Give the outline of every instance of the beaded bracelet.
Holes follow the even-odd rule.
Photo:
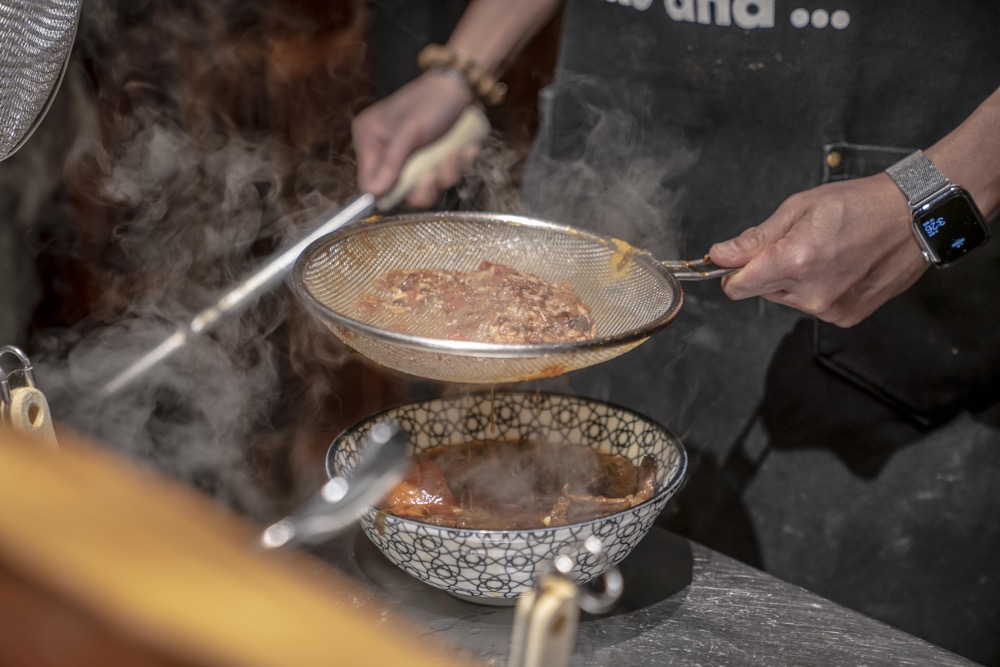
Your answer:
[[[457,53],[445,46],[438,44],[430,44],[422,49],[418,56],[418,64],[423,71],[433,70],[448,73],[460,79],[472,92],[481,103],[487,106],[496,106],[503,100],[506,92],[506,85],[498,81],[495,76],[481,67],[472,59],[464,55]]]

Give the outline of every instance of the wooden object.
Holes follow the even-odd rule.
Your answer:
[[[10,414],[11,426],[19,432],[32,437],[48,447],[58,450],[58,446],[50,411],[46,398],[40,390],[34,387],[15,387],[10,389],[11,399]]]
[[[0,564],[0,653],[5,664],[58,665],[185,665],[271,667],[323,665],[435,667],[454,665],[454,658],[423,642],[403,624],[381,625],[376,609],[354,607],[354,588],[347,579],[317,559],[300,552],[265,552],[256,546],[261,528],[233,514],[202,495],[130,464],[95,445],[60,430],[60,451],[49,450],[5,427],[0,432]]]

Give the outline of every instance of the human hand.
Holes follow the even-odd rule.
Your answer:
[[[378,196],[385,194],[395,183],[406,160],[414,151],[439,138],[451,127],[472,99],[470,91],[463,84],[447,74],[429,71],[407,84],[395,93],[363,110],[352,122],[352,135],[358,162],[358,188]],[[457,183],[462,173],[474,160],[478,151],[478,145],[456,151],[442,160],[440,164],[424,173],[410,191],[405,202],[414,207],[432,206],[440,193]]]
[[[732,239],[713,245],[709,253],[713,262],[722,267],[742,267],[739,271],[723,279],[722,288],[730,298],[739,300],[756,296],[795,308],[841,327],[850,327],[860,322],[887,301],[915,283],[928,267],[913,233],[906,199],[888,176],[883,173],[868,177],[826,184],[789,197],[767,220]]]

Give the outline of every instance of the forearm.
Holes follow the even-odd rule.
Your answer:
[[[503,73],[506,67],[535,34],[553,17],[561,4],[561,0],[473,0],[448,41],[448,46],[455,51],[469,57],[484,69],[498,75]]]
[[[985,101],[958,127],[925,151],[941,172],[953,181],[967,189],[986,217],[990,217],[1000,211],[1000,88]]]
[[[352,131],[358,162],[358,188],[379,195],[385,193],[396,181],[406,159],[416,149],[440,137],[455,121],[470,102],[501,75],[506,67],[535,34],[549,22],[559,8],[561,0],[472,0],[448,41],[448,48],[465,59],[457,77],[450,67],[437,67],[429,63],[425,72],[393,94],[362,111],[353,122]],[[424,175],[421,184],[411,191],[407,201],[411,206],[430,206],[438,193],[456,182],[464,162],[470,159],[469,150],[449,156],[447,163]],[[475,65],[475,78],[469,75],[473,71],[468,61]]]

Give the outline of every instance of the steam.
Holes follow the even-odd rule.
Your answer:
[[[671,133],[664,120],[652,117],[650,91],[635,85],[626,96],[609,91],[599,82],[579,74],[566,74],[542,99],[550,114],[569,115],[589,130],[563,130],[563,134],[542,134],[534,159],[536,167],[527,177],[525,191],[528,207],[542,217],[558,220],[627,241],[667,259],[676,257],[681,240],[677,206],[682,195],[669,185],[669,180],[690,168],[697,161],[697,154],[679,133]],[[557,91],[562,100],[557,106],[550,96]]]
[[[568,134],[540,134],[531,165],[524,181],[524,208],[532,215],[569,224],[623,240],[663,260],[684,259],[685,240],[680,223],[685,192],[674,184],[677,177],[693,167],[699,158],[696,147],[678,130],[672,130],[668,119],[653,117],[651,91],[636,83],[623,92],[620,87],[613,91],[600,81],[578,74],[564,73],[552,90],[543,93],[542,102],[548,113],[570,113],[577,121],[562,124],[587,128],[585,132],[570,129]],[[669,328],[622,358],[540,383],[544,389],[584,394],[597,399],[623,403],[648,414],[676,429],[683,429],[683,422],[698,396],[697,373],[683,372],[684,364],[711,354],[721,342],[711,336],[711,326],[698,320],[698,294],[686,290],[684,312]],[[559,92],[558,106],[552,93]]]
[[[73,60],[53,109],[31,142],[1,170],[4,185],[19,194],[13,212],[41,246],[48,240],[42,231],[53,228],[64,242],[46,251],[59,257],[62,269],[79,266],[80,281],[61,287],[67,300],[87,303],[86,313],[69,313],[32,336],[31,356],[56,421],[206,492],[222,502],[263,519],[285,510],[296,485],[288,477],[290,453],[330,424],[319,412],[341,388],[336,375],[346,353],[320,339],[323,335],[280,287],[240,315],[221,322],[211,335],[189,340],[180,353],[110,400],[97,396],[96,388],[168,336],[275,251],[301,236],[352,194],[354,170],[345,131],[356,106],[364,104],[360,62],[333,61],[359,58],[357,49],[336,49],[298,73],[289,67],[292,35],[301,28],[267,12],[266,2],[85,3]],[[329,79],[338,67],[344,70],[298,109],[294,129],[272,112],[274,96],[308,96],[299,90]],[[350,22],[330,29],[325,40],[352,33]],[[309,352],[308,364],[289,356]]]

